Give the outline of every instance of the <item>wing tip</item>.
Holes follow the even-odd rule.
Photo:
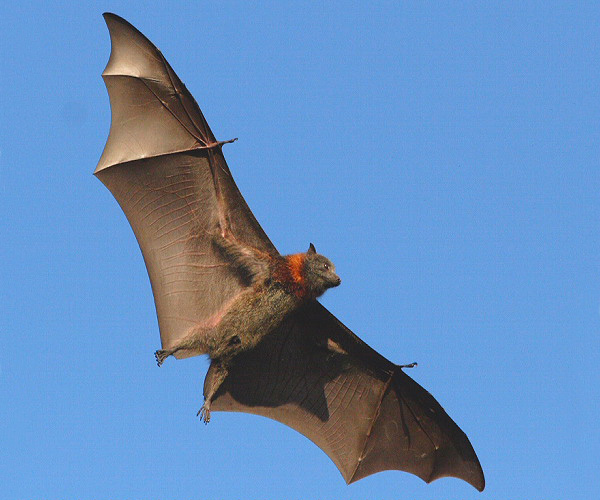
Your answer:
[[[479,492],[483,492],[485,488],[485,479],[482,472],[481,480],[479,482],[475,483],[469,483],[473,485]]]
[[[146,51],[160,53],[159,49],[140,31],[128,21],[120,16],[111,12],[106,12],[102,14],[109,32],[111,44],[110,55],[102,74],[111,99],[111,124],[107,143],[93,173],[97,176],[105,169],[128,160],[118,156],[118,161],[108,152],[113,126],[114,113],[113,102],[107,78],[114,76],[137,76],[139,61],[144,58],[139,55],[143,50],[139,47],[144,47]],[[127,48],[133,45],[136,50],[130,52]]]
[[[102,15],[110,31],[112,26],[121,25],[127,28],[132,30],[136,33],[142,36],[146,40],[150,41],[143,33],[132,24],[124,18],[116,14],[106,11]]]
[[[473,487],[480,492],[483,492],[485,488],[485,480],[482,475],[482,477],[476,480],[468,480],[464,478],[455,476],[441,476],[428,480],[423,480],[428,484],[429,484],[439,479],[446,477],[452,477],[463,481],[467,483]]]
[[[436,474],[435,468],[429,477],[417,476],[428,484],[432,483],[445,477],[453,477],[473,486],[476,490],[482,492],[485,488],[485,477],[476,454],[473,461],[469,464],[464,464],[463,470],[459,471],[447,471]]]
[[[348,485],[370,475],[386,470],[397,470],[415,475],[428,484],[443,477],[452,477],[466,482],[479,491],[483,491],[485,487],[485,477],[479,460],[467,436],[449,416],[434,397],[399,368],[392,376],[390,389],[399,396],[404,393],[415,398],[413,405],[425,407],[437,408],[437,418],[447,439],[442,448],[437,453],[437,448],[431,468],[406,468],[390,459],[384,463],[375,464],[368,460],[369,455],[364,456],[365,461],[359,460],[354,470],[346,471],[340,470]],[[388,393],[387,390],[382,397],[382,403]]]
[[[139,31],[133,25],[123,18],[114,13],[108,12],[104,12],[102,15],[109,30],[109,32],[112,32],[113,27],[117,25],[123,25],[136,31]]]
[[[124,24],[138,31],[134,26],[125,19],[122,17],[116,14],[107,11],[102,14],[103,17],[108,26],[111,22]]]
[[[111,41],[111,54],[108,62],[101,76],[111,75],[110,68],[112,60],[118,50],[120,45],[127,43],[131,43],[131,39],[137,39],[138,44],[146,45],[149,49],[158,51],[157,47],[139,30],[131,23],[119,15],[109,12],[103,12],[103,16],[109,32]]]

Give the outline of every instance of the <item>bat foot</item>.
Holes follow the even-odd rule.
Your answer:
[[[157,350],[154,354],[158,366],[160,367],[163,363],[166,358],[171,354],[169,351],[163,350]]]
[[[205,403],[199,411],[198,410],[197,416],[201,418],[204,421],[205,425],[209,423],[210,419],[210,411],[209,407],[210,406]]]

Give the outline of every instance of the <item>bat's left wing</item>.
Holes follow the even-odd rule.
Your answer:
[[[393,469],[411,472],[427,482],[447,476],[463,479],[481,491],[484,487],[484,476],[478,459],[466,435],[430,394],[395,365],[364,343],[319,303],[313,302],[292,317],[276,332],[268,337],[253,351],[241,354],[236,360],[212,404],[212,410],[246,412],[268,417],[290,426],[312,440],[332,459],[348,483],[380,471]]]
[[[245,246],[267,255],[279,255],[250,210],[235,184],[221,149],[196,102],[159,50],[140,32],[125,20],[113,14],[104,14],[112,42],[111,56],[103,74],[110,98],[112,119],[109,137],[95,173],[114,195],[128,218],[141,248],[151,281],[160,329],[163,349],[170,349],[193,330],[212,325],[232,301],[249,286],[248,280],[225,257],[214,240],[217,233],[230,235]],[[176,357],[188,357],[202,352],[187,350],[177,352]]]

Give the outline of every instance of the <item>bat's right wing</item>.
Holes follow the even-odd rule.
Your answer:
[[[230,369],[230,373],[213,400],[212,409],[216,411],[239,411],[266,416],[290,426],[310,439],[329,455],[349,484],[376,472],[393,469],[411,472],[427,482],[447,476],[463,479],[481,491],[484,487],[484,476],[478,459],[467,437],[430,394],[395,365],[364,343],[316,301],[285,322],[279,331],[266,338],[254,351],[241,354]]]
[[[142,251],[150,278],[157,310],[163,349],[169,349],[193,328],[207,324],[249,284],[230,266],[213,241],[216,232],[227,233],[245,245],[267,254],[278,253],[254,217],[235,184],[221,150],[222,143],[217,142],[196,102],[160,52],[145,36],[125,20],[113,14],[104,14],[112,42],[111,56],[103,75],[109,94],[112,112],[112,120],[109,138],[95,173],[114,195],[130,222]],[[200,353],[183,351],[176,355],[182,357]]]

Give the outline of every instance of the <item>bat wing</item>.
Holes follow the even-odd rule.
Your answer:
[[[254,350],[239,356],[213,402],[212,410],[245,412],[269,417],[293,428],[313,441],[332,459],[348,483],[380,471],[393,469],[411,472],[427,482],[447,476],[463,479],[481,491],[484,487],[484,476],[478,459],[467,437],[430,394],[395,365],[364,343],[319,303],[313,302],[288,320],[278,331],[268,337]]]
[[[245,245],[269,254],[278,253],[256,220],[236,186],[221,151],[222,143],[217,142],[195,100],[174,72],[159,50],[140,32],[125,20],[113,14],[104,14],[112,42],[111,55],[103,76],[110,97],[112,120],[109,137],[95,174],[112,192],[128,218],[142,251],[151,281],[157,312],[163,348],[168,349],[193,328],[205,325],[220,314],[227,303],[248,286],[243,276],[229,265],[213,242],[215,232],[228,233]],[[177,355],[183,357],[201,353],[187,351]]]

